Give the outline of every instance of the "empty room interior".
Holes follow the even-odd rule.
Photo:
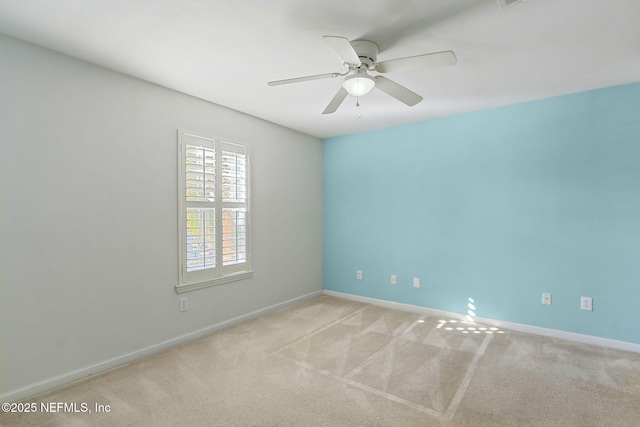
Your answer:
[[[640,421],[640,5],[637,0],[458,0],[444,1],[162,0],[3,0],[0,9],[0,425],[431,426],[638,426]]]

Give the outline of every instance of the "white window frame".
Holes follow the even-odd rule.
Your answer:
[[[244,279],[251,277],[253,273],[251,269],[250,228],[250,168],[248,146],[179,129],[178,134],[178,195],[179,281],[175,292],[180,293]],[[229,237],[229,233],[223,234],[224,220],[215,220],[215,265],[187,271],[187,209],[197,208],[214,209],[216,219],[223,219],[223,210],[226,214],[235,209],[239,209],[245,216],[243,225],[245,249],[243,261],[237,262],[223,261],[224,253],[224,236]],[[186,162],[188,145],[201,147],[205,150],[215,152],[215,193],[213,198],[199,202],[187,201],[187,170]],[[245,174],[246,184],[244,201],[233,201],[228,198],[224,199],[222,189],[223,159],[223,151],[229,153],[236,153],[244,158],[246,170]],[[234,238],[238,230],[238,224],[234,222]]]

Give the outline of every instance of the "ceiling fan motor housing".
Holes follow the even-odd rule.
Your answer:
[[[365,40],[356,40],[350,42],[354,50],[357,54],[361,61],[363,65],[367,67],[367,69],[373,69],[377,61],[377,57],[379,50],[378,45],[373,42]]]

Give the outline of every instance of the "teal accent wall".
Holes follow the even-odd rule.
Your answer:
[[[324,226],[323,231],[323,287],[327,290],[467,314],[469,298],[474,299],[476,316],[631,342],[640,344],[640,82],[636,83],[447,117],[375,131],[330,138],[323,141]],[[593,312],[580,310],[580,296],[593,297]],[[541,292],[552,292],[552,306],[541,305]],[[412,287],[412,277],[421,278],[419,290]],[[398,285],[390,285],[390,274],[397,275]],[[356,280],[356,270],[363,270],[363,280]]]

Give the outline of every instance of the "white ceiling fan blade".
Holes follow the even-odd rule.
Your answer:
[[[382,76],[374,77],[376,83],[375,87],[379,89],[409,106],[413,106],[422,101],[422,97],[397,83]]]
[[[316,75],[294,78],[267,82],[268,86],[274,86],[294,83],[307,81],[328,78],[333,78],[337,77],[341,75],[340,73],[326,73],[324,74]]]
[[[362,64],[357,54],[353,48],[349,40],[343,37],[333,36],[323,36],[324,40],[335,50],[345,63],[352,64],[358,66]]]
[[[330,114],[335,112],[342,103],[348,94],[348,92],[342,86],[325,109],[322,114]]]
[[[451,66],[457,64],[457,58],[453,51],[445,51],[435,53],[413,56],[380,62],[375,65],[375,70],[381,73],[404,71],[413,69],[439,67],[442,66]]]

